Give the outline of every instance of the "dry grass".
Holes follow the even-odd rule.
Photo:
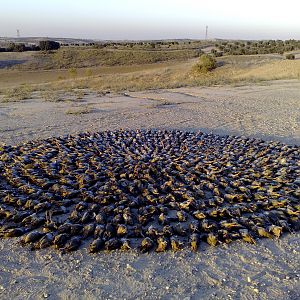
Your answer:
[[[290,79],[300,79],[300,60],[291,61],[285,60],[275,55],[268,55],[264,56],[231,56],[218,59],[224,65],[209,73],[204,76],[200,74],[191,74],[194,80],[192,84],[208,86],[215,85],[234,84],[232,85],[240,84],[257,83],[263,81]]]
[[[77,89],[73,90],[73,91],[76,98],[76,100],[83,100],[83,99],[85,95],[86,94],[84,90],[80,89]]]
[[[25,70],[36,70],[69,69],[74,70],[77,68],[88,68],[98,66],[109,66],[132,65],[139,65],[150,64],[175,60],[186,60],[190,58],[194,58],[198,56],[198,52],[192,49],[176,50],[162,50],[158,51],[140,50],[114,50],[87,48],[75,48],[69,47],[67,48],[62,48],[57,51],[47,53],[39,52],[33,53],[31,59],[26,63],[14,67],[14,69]],[[69,75],[74,76],[73,71]]]
[[[146,64],[144,69],[142,65],[137,68],[129,66],[117,67],[107,67],[106,72],[98,74],[91,75],[90,69],[79,69],[76,77],[51,81],[47,83],[40,83],[29,87],[33,90],[43,90],[42,97],[47,101],[63,101],[67,97],[73,101],[84,99],[84,90],[89,89],[93,90],[100,94],[104,94],[108,92],[139,91],[153,89],[164,89],[191,86],[235,85],[238,85],[278,79],[300,79],[300,60],[291,61],[285,60],[277,56],[264,55],[266,56],[234,56],[222,57],[218,59],[218,63],[219,67],[211,72],[204,74],[197,74],[191,71],[198,60],[194,59],[184,62],[179,62],[168,65],[162,64],[148,69]],[[23,86],[20,91],[18,99],[23,99],[29,96]],[[15,94],[11,91],[10,95]],[[7,94],[6,90],[3,94]]]
[[[69,69],[41,70],[30,71],[22,70],[8,70],[0,69],[0,91],[4,89],[16,87],[23,84],[34,85],[67,80],[71,79],[86,78],[86,79],[96,77],[108,75],[124,74],[136,72],[142,72],[150,70],[157,70],[169,67],[177,66],[182,64],[182,62],[170,61],[166,62],[154,64],[121,66],[108,66],[88,68],[80,68],[76,69],[77,73],[77,76],[71,76]]]
[[[292,79],[300,79],[300,60],[291,61],[287,60],[281,60],[283,61],[278,61],[265,64],[261,66],[255,67],[247,71],[242,72],[242,73],[237,75],[235,78],[241,80],[248,80],[254,78],[260,80],[265,80]]]
[[[31,86],[25,85],[21,85],[21,86],[6,90],[7,91],[3,92],[4,96],[3,97],[2,102],[16,102],[24,100],[29,99],[32,97],[32,93],[34,90]]]
[[[227,57],[219,59],[219,67],[214,71],[204,74],[197,74],[191,71],[194,64],[195,60],[190,61],[165,68],[121,74],[109,74],[101,76],[82,77],[76,79],[57,82],[50,84],[51,88],[56,89],[65,89],[70,87],[87,88],[95,90],[100,92],[105,91],[111,91],[120,92],[125,90],[132,91],[139,91],[151,89],[161,89],[174,88],[188,86],[204,86],[245,84],[278,79],[298,79],[300,71],[300,60],[290,61],[283,60],[276,57],[262,56],[257,57],[251,56],[244,56],[242,57]]]
[[[71,80],[71,85],[67,87],[66,85],[63,89],[51,88],[50,89],[48,85],[44,86],[40,86],[40,98],[41,98],[46,101],[53,102],[67,102],[65,101],[74,102],[81,102],[86,94],[86,91],[82,89],[78,89],[76,85],[75,87],[75,82]]]
[[[77,115],[88,114],[94,111],[95,110],[91,107],[87,105],[84,106],[74,107],[69,108],[65,113],[65,114],[70,115]]]
[[[60,102],[65,100],[63,98],[58,91],[49,90],[45,90],[41,92],[41,98],[45,100],[45,101],[54,102]]]

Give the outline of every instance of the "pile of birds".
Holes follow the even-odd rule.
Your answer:
[[[176,251],[188,246],[195,252],[202,242],[214,246],[239,239],[254,244],[257,238],[279,238],[283,232],[299,231],[300,202],[300,166],[299,161],[300,147],[242,137],[213,135],[200,132],[196,133],[173,130],[120,130],[95,133],[86,133],[23,143],[16,146],[0,145],[0,238],[19,237],[20,245],[29,245],[31,249],[41,249],[51,246],[64,252],[77,250],[83,243],[93,253],[102,250],[128,250],[134,248],[143,252],[154,251],[161,252],[169,249]]]

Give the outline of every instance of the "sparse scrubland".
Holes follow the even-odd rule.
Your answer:
[[[286,57],[286,59],[293,60],[295,59],[295,55],[293,54],[287,54]]]
[[[174,44],[162,43],[109,44],[100,46],[95,45],[87,47],[61,47],[58,51],[15,53],[0,53],[0,61],[24,60],[24,62],[9,68],[0,70],[0,102],[17,101],[30,98],[33,92],[38,91],[42,94],[42,98],[48,101],[59,102],[61,97],[56,94],[66,91],[80,89],[92,89],[98,92],[105,92],[138,91],[152,89],[174,88],[188,86],[234,85],[279,79],[300,79],[300,63],[298,51],[294,51],[285,55],[277,54],[245,55],[215,55],[217,50],[207,42],[201,45],[190,42]],[[226,47],[250,47],[284,46],[286,50],[292,50],[297,48],[298,42],[289,41],[284,43],[262,42],[226,42]],[[224,42],[215,45],[225,47]]]
[[[100,66],[140,65],[147,64],[151,64],[159,62],[179,60],[186,60],[200,56],[199,55],[199,51],[191,50],[180,50],[168,51],[164,50],[160,51],[134,50],[112,50],[88,48],[84,49],[68,47],[69,48],[63,48],[57,51],[47,52],[39,52],[33,54],[32,60],[24,64],[16,66],[17,69],[30,70],[38,70],[42,69],[47,70],[73,68],[80,68]]]
[[[286,52],[292,51],[300,49],[300,41],[294,40],[288,40],[284,41],[280,40],[270,40],[268,41],[225,41],[217,42],[215,45],[216,48],[221,51],[222,55],[246,55],[269,54],[274,53],[283,54]],[[213,53],[217,53],[216,50],[212,50]]]

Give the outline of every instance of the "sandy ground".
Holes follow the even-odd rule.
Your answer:
[[[26,140],[48,137],[54,135],[61,135],[86,131],[112,130],[122,128],[177,128],[187,130],[201,130],[221,134],[244,135],[294,144],[300,144],[300,80],[293,81],[279,81],[257,86],[188,88],[145,92],[131,92],[121,95],[110,95],[102,96],[88,91],[82,100],[74,102],[68,95],[64,96],[65,101],[51,102],[38,98],[12,103],[0,103],[0,141],[7,143],[16,143]],[[88,114],[75,114],[83,110],[89,110]]]
[[[0,240],[0,299],[163,299],[300,299],[300,233],[286,235],[281,240],[260,240],[256,246],[238,242],[231,245],[212,248],[202,245],[199,252],[193,253],[186,250],[179,253],[149,254],[113,252],[90,255],[83,249],[69,255],[61,256],[54,251],[31,252],[18,246],[15,240]],[[0,142],[13,143],[88,130],[93,131],[122,128],[178,128],[188,130],[201,130],[222,134],[235,134],[259,137],[269,140],[276,140],[292,144],[300,144],[300,81],[281,81],[257,86],[197,88],[184,88],[173,90],[157,91],[100,96],[90,92],[79,102],[66,101],[60,102],[47,102],[40,99],[33,99],[15,103],[0,103]],[[73,114],[86,109],[87,114]]]
[[[111,253],[102,252],[95,255],[87,254],[85,248],[69,255],[60,256],[54,251],[47,251],[31,252],[12,243],[12,240],[1,241],[0,246],[1,267],[0,272],[0,299],[7,299],[70,299],[240,299],[299,299],[300,293],[300,252],[299,233],[283,237],[280,241],[266,240],[260,241],[256,246],[238,242],[227,247],[221,246],[214,248],[202,249],[195,254],[188,251],[183,251],[179,253],[149,254],[115,252]]]

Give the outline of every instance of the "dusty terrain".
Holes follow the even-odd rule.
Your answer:
[[[245,135],[270,140],[276,140],[292,144],[300,143],[300,121],[299,116],[300,104],[300,83],[297,79],[293,81],[276,81],[263,84],[235,87],[219,87],[185,88],[170,90],[156,90],[144,92],[132,92],[117,94],[98,95],[94,92],[85,91],[81,99],[73,99],[65,93],[52,101],[38,97],[18,102],[0,103],[0,141],[14,144],[22,141],[48,137],[54,135],[61,135],[86,131],[93,131],[110,130],[122,128],[175,128],[187,130],[201,130],[221,134]]]
[[[35,252],[19,247],[10,240],[1,241],[0,248],[1,269],[0,274],[0,299],[7,299],[110,299],[259,299],[299,299],[300,291],[300,253],[299,234],[291,234],[278,241],[268,240],[262,240],[255,246],[239,242],[232,244],[228,247],[221,246],[214,248],[202,249],[196,254],[186,251],[174,254],[170,252],[162,254],[153,253],[149,254],[115,252],[111,253],[102,252],[95,255],[88,254],[85,249],[69,255],[59,256],[56,252],[47,250]]]
[[[178,253],[152,254],[126,253],[100,253],[96,255],[87,254],[85,248],[73,254],[61,256],[54,251],[31,252],[25,248],[20,248],[14,240],[0,240],[0,299],[58,299],[181,299],[300,299],[300,233],[286,235],[280,240],[260,240],[256,246],[238,242],[228,246],[209,248],[203,245],[197,254],[186,251]],[[14,144],[28,140],[79,132],[124,128],[179,128],[185,130],[200,130],[222,134],[234,134],[251,136],[293,144],[300,144],[300,81],[296,80],[271,82],[265,84],[234,87],[182,88],[174,90],[156,90],[145,92],[132,92],[117,94],[98,95],[86,89],[82,99],[73,100],[66,94],[59,101],[53,102],[46,101],[36,94],[35,98],[18,102],[0,103],[0,142]]]
[[[295,51],[296,60],[286,60],[283,55],[275,54],[249,55],[231,55],[216,58],[218,67],[213,72],[195,74],[191,71],[199,58],[189,54],[191,50],[170,51],[155,50],[147,51],[139,49],[132,52],[127,50],[109,49],[105,52],[108,57],[104,56],[101,49],[75,49],[71,47],[62,49],[53,53],[21,52],[6,52],[0,53],[0,94],[7,94],[12,88],[25,88],[33,90],[59,90],[79,88],[84,88],[99,91],[108,90],[117,92],[126,90],[135,91],[141,91],[151,89],[166,89],[191,86],[211,86],[216,85],[257,83],[262,81],[300,79],[300,64],[299,53]]]

